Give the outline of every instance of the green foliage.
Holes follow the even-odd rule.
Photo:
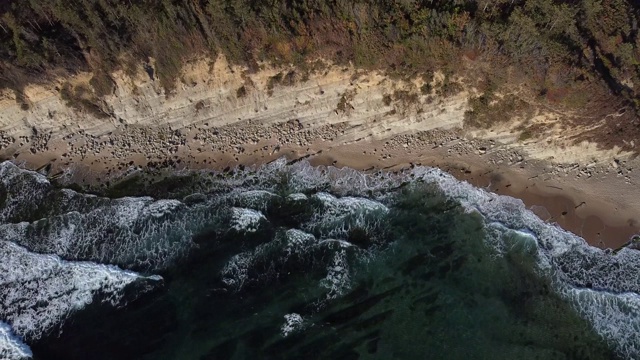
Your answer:
[[[460,66],[461,53],[472,51],[490,60],[501,55],[526,73],[531,84],[543,89],[550,82],[561,82],[555,86],[570,86],[571,78],[586,72],[606,80],[614,91],[633,100],[640,97],[627,83],[640,84],[640,43],[637,26],[640,19],[640,7],[634,0],[428,0],[375,1],[371,0],[302,0],[298,1],[200,0],[143,0],[139,1],[105,0],[6,0],[0,6],[0,87],[23,88],[26,83],[43,80],[56,68],[69,71],[90,70],[97,74],[92,86],[98,98],[110,93],[111,87],[105,75],[119,68],[127,69],[153,58],[156,75],[169,94],[174,87],[183,63],[196,55],[224,53],[233,63],[245,64],[255,69],[259,60],[302,66],[309,60],[325,58],[341,63],[351,63],[363,68],[382,68],[400,76],[445,68],[456,71]]]
[[[284,77],[282,72],[280,72],[275,75],[269,78],[267,85],[268,94],[270,97],[273,93],[274,88],[278,85],[282,83]]]
[[[98,104],[99,99],[98,99],[92,94],[91,89],[81,86],[72,87],[69,83],[65,83],[60,90],[60,95],[63,101],[65,101],[68,106],[79,112],[86,112],[98,118],[105,118],[109,116],[102,110]]]
[[[465,112],[464,125],[479,128],[487,128],[493,125],[511,120],[516,116],[527,116],[530,110],[529,105],[515,96],[510,94],[503,97],[499,97],[491,93],[486,93],[480,96],[471,98],[469,102],[471,109]]]
[[[28,99],[22,91],[14,90],[14,94],[16,99],[16,103],[19,104],[22,110],[29,110],[31,106]]]
[[[241,87],[237,89],[236,93],[236,97],[239,98],[243,98],[247,96],[248,92],[245,85],[242,85]]]
[[[352,109],[351,100],[352,102],[356,94],[355,90],[347,90],[342,95],[337,105],[336,112],[339,113],[345,113]]]
[[[94,90],[97,97],[101,98],[107,95],[111,95],[115,89],[115,84],[109,75],[104,72],[96,72],[90,80],[89,82]]]
[[[385,106],[390,106],[392,102],[393,99],[391,95],[387,94],[385,94],[382,99]]]
[[[449,75],[445,75],[443,82],[439,88],[437,89],[437,93],[442,96],[445,97],[456,95],[464,90],[461,84],[457,82],[451,80],[451,78]]]
[[[416,104],[418,101],[418,94],[411,92],[407,90],[395,90],[393,94],[393,99],[400,102],[405,105],[409,105]]]
[[[428,95],[431,94],[432,88],[431,84],[427,82],[422,85],[420,89],[422,94],[424,95]]]
[[[521,142],[523,142],[532,138],[533,135],[531,130],[527,128],[520,133],[518,140]]]

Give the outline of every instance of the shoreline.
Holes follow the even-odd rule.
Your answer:
[[[614,204],[605,202],[590,194],[585,194],[576,189],[561,183],[529,178],[530,170],[515,171],[502,167],[489,167],[484,164],[477,165],[478,161],[470,156],[451,159],[431,155],[421,158],[427,161],[418,163],[409,161],[385,166],[388,170],[396,170],[416,164],[438,168],[450,174],[460,181],[465,181],[476,187],[495,193],[508,196],[522,200],[526,207],[546,222],[555,223],[562,228],[583,238],[589,244],[595,247],[616,249],[626,243],[632,235],[640,233],[640,226],[632,220],[628,220],[626,224],[621,222],[622,217],[636,215],[631,212],[611,213]],[[309,159],[311,164],[318,165],[348,166],[360,170],[367,170],[362,166],[357,166],[358,160],[336,154],[330,162],[327,158],[318,157]],[[331,157],[327,153],[324,157]]]
[[[166,97],[157,81],[146,77],[144,72],[133,78],[114,73],[116,91],[105,98],[105,105],[111,110],[109,119],[100,119],[69,107],[54,86],[34,86],[26,89],[33,106],[26,111],[9,95],[0,95],[0,157],[30,169],[42,169],[50,176],[64,176],[67,181],[85,187],[90,184],[111,185],[131,172],[143,170],[222,169],[243,165],[261,164],[282,157],[293,159],[304,158],[316,165],[348,166],[358,170],[394,170],[415,165],[437,167],[477,187],[518,198],[541,217],[583,237],[593,246],[616,248],[640,231],[640,196],[636,196],[640,180],[640,158],[619,148],[601,148],[594,142],[575,140],[584,138],[584,128],[565,126],[563,113],[542,106],[532,119],[502,119],[489,129],[468,129],[464,120],[471,98],[478,90],[468,85],[456,94],[440,95],[433,87],[430,92],[423,92],[424,79],[394,79],[379,71],[363,72],[351,67],[328,65],[325,71],[311,73],[308,79],[285,85],[273,85],[272,79],[290,68],[267,67],[253,74],[220,58],[213,61],[196,61],[184,70],[190,84],[179,83],[175,94]],[[524,138],[526,127],[544,123],[546,130]],[[89,80],[89,73],[68,80],[80,84]],[[444,75],[438,72],[430,84],[438,87]],[[237,89],[249,89],[239,95]]]
[[[283,156],[290,160],[304,159],[314,166],[348,167],[361,171],[383,170],[396,171],[416,165],[435,167],[447,172],[460,181],[466,181],[476,187],[502,195],[506,195],[522,200],[527,208],[541,218],[583,238],[592,246],[616,249],[628,241],[632,235],[640,233],[640,226],[633,219],[634,213],[629,211],[612,211],[617,205],[613,202],[608,202],[594,194],[585,193],[558,177],[544,178],[538,175],[541,164],[536,163],[518,167],[492,164],[480,155],[473,153],[451,155],[445,146],[427,149],[400,147],[386,150],[381,159],[379,149],[389,142],[381,140],[330,146],[317,142],[307,147],[278,147],[276,152],[271,148],[242,156],[233,156],[223,153],[210,153],[192,154],[183,149],[176,154],[170,165],[161,169],[173,172],[208,169],[220,171],[238,166],[249,166],[265,164]],[[73,164],[86,169],[75,172],[75,179],[70,182],[82,185],[99,185],[104,188],[126,179],[127,175],[113,175],[112,168],[88,159]],[[23,166],[33,170],[51,164],[49,175],[69,169],[60,163],[37,155],[20,157]],[[148,163],[143,153],[117,161],[143,170]],[[257,148],[266,148],[262,143]]]

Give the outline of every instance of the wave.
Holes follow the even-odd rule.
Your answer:
[[[254,209],[238,208],[235,207],[231,209],[232,213],[231,228],[237,231],[250,232],[256,232],[259,227],[261,222],[266,221],[266,217],[259,211],[253,210]]]
[[[344,239],[347,232],[354,227],[365,226],[362,221],[356,221],[342,229],[335,228],[335,224],[344,224],[347,217],[360,212],[360,220],[367,211],[385,211],[384,200],[388,198],[389,190],[401,187],[406,183],[419,182],[436,184],[448,198],[460,203],[468,212],[480,214],[485,224],[487,235],[485,242],[503,256],[516,246],[534,261],[538,275],[548,278],[553,285],[556,293],[566,299],[582,317],[590,323],[596,333],[613,346],[620,355],[626,358],[640,358],[640,350],[636,344],[640,343],[639,327],[640,291],[640,259],[635,251],[624,249],[616,254],[589,246],[582,238],[562,229],[557,225],[543,221],[525,206],[521,200],[488,192],[456,179],[449,174],[435,168],[419,167],[397,174],[381,172],[369,174],[346,168],[314,167],[303,161],[288,166],[282,159],[259,169],[260,176],[266,183],[282,177],[282,172],[288,173],[288,188],[295,193],[304,193],[312,189],[322,191],[307,198],[320,200],[325,206],[324,212],[312,221],[315,226],[306,226],[306,231],[317,232],[319,224],[327,224],[328,233],[324,234]],[[349,266],[341,261],[341,255],[337,252],[323,284],[338,296],[349,286]],[[302,200],[307,199],[299,195],[293,195]]]
[[[7,241],[0,241],[0,286],[3,290],[0,294],[0,318],[11,326],[17,335],[30,340],[37,340],[54,329],[73,313],[91,303],[100,294],[103,301],[117,306],[122,299],[124,288],[138,280],[158,281],[158,277],[144,278],[133,272],[125,271],[113,266],[84,262],[70,262],[62,260],[58,256],[33,253],[18,245]]]
[[[325,300],[335,299],[350,289],[350,271],[347,259],[351,253],[363,252],[345,240],[326,239],[318,239],[312,234],[296,229],[288,229],[277,234],[272,241],[261,244],[251,250],[242,252],[233,256],[224,266],[220,273],[223,283],[234,291],[240,291],[246,286],[252,284],[264,284],[274,280],[286,273],[284,269],[288,266],[302,265],[309,271],[315,269],[326,274],[320,281],[318,285],[326,290]]]
[[[4,201],[0,201],[0,238],[16,243],[38,253],[51,253],[68,260],[80,260],[107,263],[143,270],[157,270],[171,263],[189,250],[194,230],[186,219],[196,219],[209,216],[196,207],[188,208],[178,200],[155,200],[149,197],[110,199],[54,187],[45,177],[37,173],[20,169],[7,161],[0,165],[0,193],[4,193]]]
[[[338,198],[330,194],[324,192],[320,192],[309,197],[311,201],[316,200],[320,205],[320,209],[314,212],[314,216],[303,228],[308,231],[320,233],[323,237],[341,239],[347,239],[351,230],[356,229],[361,229],[369,233],[373,234],[381,225],[380,221],[389,210],[384,204],[370,199],[350,196],[346,196]]]
[[[613,344],[622,358],[631,359],[637,359],[640,353],[640,342],[637,337],[640,332],[640,296],[635,293],[613,293],[581,288],[565,287],[562,293],[565,297],[571,300],[574,307],[582,317],[588,320],[599,334]]]
[[[302,330],[304,326],[304,320],[300,314],[294,313],[284,315],[285,321],[281,328],[281,333],[284,338],[295,332]]]
[[[481,214],[488,226],[492,228],[486,241],[502,254],[506,253],[510,247],[517,246],[511,241],[504,241],[508,232],[517,232],[521,241],[527,241],[531,258],[537,263],[539,273],[551,279],[557,293],[564,297],[584,319],[588,321],[596,332],[612,345],[623,358],[640,358],[640,352],[640,287],[640,258],[635,250],[624,249],[616,254],[590,246],[585,240],[561,228],[557,225],[543,221],[527,208],[521,200],[484,191],[465,182],[461,182],[440,170],[431,168],[416,168],[411,172],[412,177],[435,183],[451,198],[461,203],[469,211]]]
[[[0,358],[8,360],[24,360],[31,359],[33,356],[31,349],[16,336],[10,326],[0,321]]]
[[[366,173],[346,168],[314,167],[303,161],[291,165],[282,159],[258,168],[238,170],[224,176],[214,173],[197,186],[198,191],[184,198],[156,199],[145,197],[110,199],[53,187],[43,175],[19,169],[10,163],[0,163],[0,182],[6,195],[0,199],[0,271],[0,284],[10,290],[0,294],[0,319],[10,324],[15,334],[28,339],[37,338],[64,321],[74,311],[90,303],[97,294],[103,294],[116,305],[124,287],[142,278],[136,273],[105,264],[114,264],[124,268],[153,272],[168,268],[197,248],[192,238],[204,230],[214,228],[218,233],[233,229],[237,234],[257,236],[269,226],[276,203],[314,209],[309,213],[296,213],[295,227],[276,231],[273,239],[249,249],[245,247],[227,260],[219,274],[223,285],[235,291],[284,276],[288,267],[311,269],[322,274],[317,285],[323,292],[323,302],[331,301],[345,295],[352,287],[354,271],[351,259],[373,256],[368,247],[385,241],[385,217],[389,214],[395,190],[412,183],[432,183],[450,200],[462,205],[467,212],[480,215],[484,224],[485,242],[501,257],[516,251],[533,264],[533,271],[550,282],[556,293],[567,301],[618,353],[627,358],[640,358],[640,295],[640,259],[634,251],[625,249],[615,254],[589,246],[583,239],[539,218],[519,200],[478,189],[438,169],[419,167],[399,173],[380,172]],[[301,315],[292,312],[281,330],[287,334],[300,328]]]

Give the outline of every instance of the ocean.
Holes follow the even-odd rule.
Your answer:
[[[588,246],[584,240],[536,217],[520,200],[480,190],[436,168],[418,167],[399,172],[359,172],[348,168],[314,167],[303,161],[291,163],[281,159],[260,167],[232,169],[224,172],[204,171],[177,174],[150,185],[140,176],[98,195],[83,193],[49,181],[45,176],[4,162],[0,166],[0,359],[635,359],[640,358],[640,260],[636,250],[607,251]]]

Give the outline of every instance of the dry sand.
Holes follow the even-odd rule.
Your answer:
[[[451,146],[419,148],[408,148],[402,147],[383,150],[387,141],[367,141],[331,146],[321,141],[304,146],[278,147],[277,141],[265,141],[252,146],[247,146],[244,153],[211,152],[195,153],[181,149],[167,161],[156,160],[162,170],[168,168],[178,171],[193,169],[211,169],[222,170],[241,165],[247,166],[266,163],[283,156],[291,160],[304,158],[314,165],[345,167],[366,171],[383,170],[396,171],[416,165],[437,167],[448,172],[457,178],[489,191],[522,199],[527,207],[544,220],[554,223],[582,237],[592,245],[605,248],[616,248],[624,243],[634,234],[640,233],[640,226],[633,208],[623,211],[621,205],[596,193],[583,192],[584,187],[598,191],[595,187],[584,186],[572,177],[568,179],[557,176],[545,177],[540,175],[544,166],[537,162],[524,165],[493,165],[486,156],[473,153],[449,152]],[[128,169],[145,168],[150,164],[143,152],[117,159],[90,156],[65,162],[58,161],[50,162],[54,152],[44,156],[29,154],[20,155],[16,158],[24,166],[35,169],[51,163],[49,174],[58,174],[66,169],[73,169],[71,181],[86,185],[100,183],[104,185],[125,177]],[[457,146],[461,140],[453,140]]]
[[[537,166],[516,169],[508,166],[487,166],[486,159],[473,155],[443,157],[442,151],[430,149],[419,155],[400,153],[385,161],[379,161],[347,146],[343,148],[332,149],[309,159],[312,164],[321,165],[345,166],[363,170],[382,169],[393,171],[412,166],[412,164],[436,167],[448,172],[460,180],[468,182],[477,187],[496,193],[521,199],[529,209],[544,220],[556,224],[582,237],[592,245],[604,248],[617,248],[629,240],[632,235],[640,233],[640,225],[636,219],[637,214],[634,210],[621,211],[615,202],[608,201],[593,193],[586,193],[574,186],[573,181],[565,181],[561,178],[545,179],[535,176]]]
[[[494,192],[519,198],[539,216],[581,236],[595,246],[616,248],[640,230],[640,173],[634,169],[640,166],[640,160],[616,149],[602,150],[592,143],[569,143],[579,129],[562,129],[520,142],[519,119],[482,131],[464,129],[463,120],[472,88],[449,96],[420,92],[422,80],[394,80],[376,72],[364,73],[351,68],[328,67],[305,78],[294,73],[294,83],[269,86],[271,77],[278,73],[291,74],[291,69],[266,68],[256,74],[218,61],[198,61],[188,66],[175,94],[165,96],[156,81],[140,75],[132,80],[116,73],[117,90],[104,101],[111,117],[102,120],[69,108],[60,97],[55,86],[25,89],[31,100],[31,108],[25,111],[7,94],[0,94],[0,156],[32,169],[42,168],[48,174],[81,184],[111,183],[141,169],[216,169],[264,163],[283,156],[291,159],[306,158],[313,164],[347,166],[361,170],[384,169],[391,171],[414,165],[435,166],[449,172],[457,178]],[[547,122],[560,121],[561,114],[542,113],[536,119]],[[85,82],[91,77],[84,74],[68,81],[73,84]],[[243,85],[248,92],[240,98],[237,91]]]

